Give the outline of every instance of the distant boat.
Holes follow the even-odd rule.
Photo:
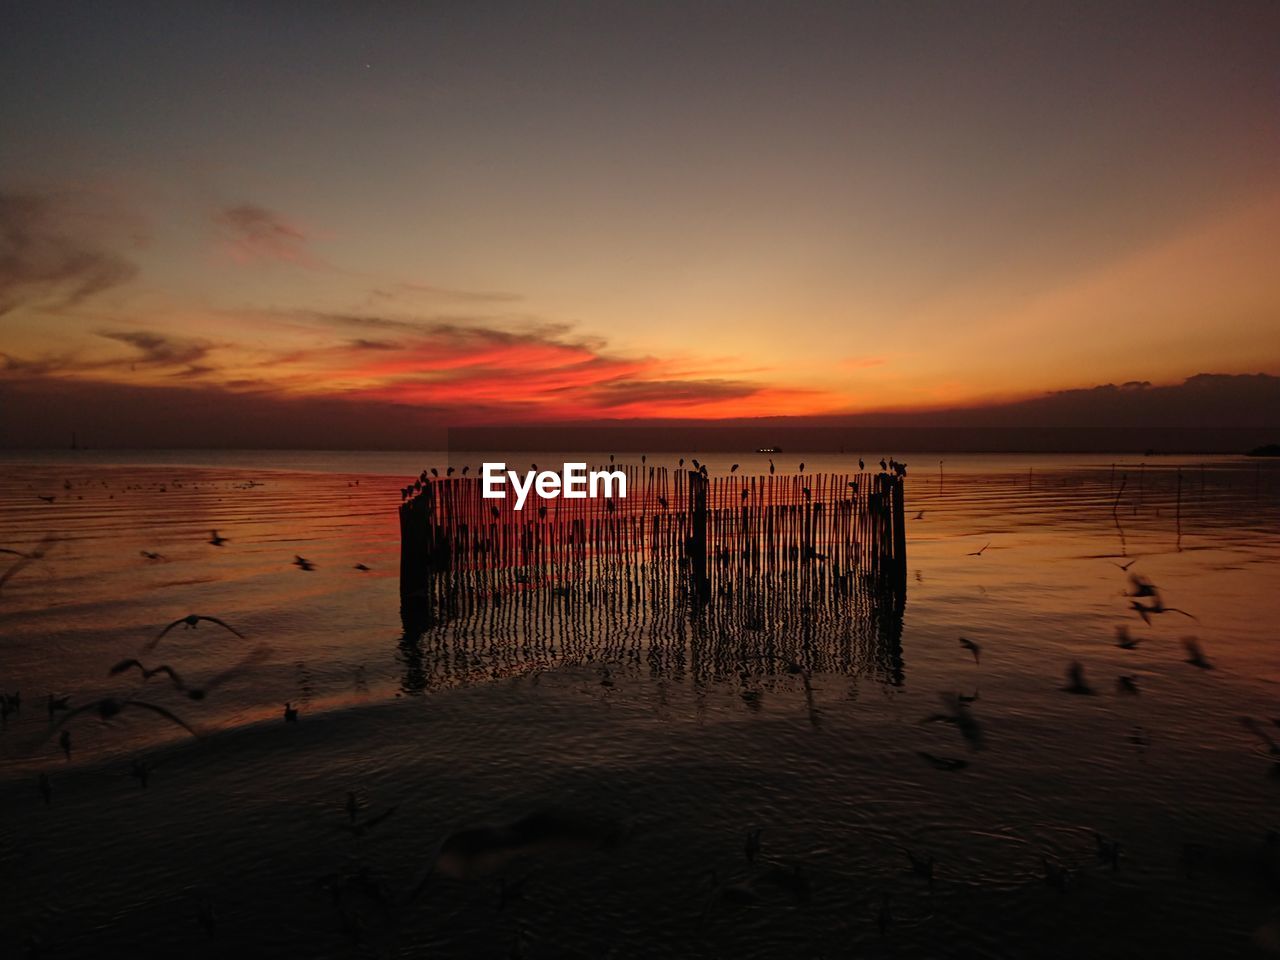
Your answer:
[[[763,447],[761,448],[757,448],[756,453],[761,454],[777,454],[783,452],[782,447]]]

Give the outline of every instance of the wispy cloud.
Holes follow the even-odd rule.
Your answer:
[[[245,203],[220,209],[214,217],[227,250],[234,259],[241,263],[266,262],[282,262],[312,268],[321,268],[327,265],[309,250],[309,238],[301,229],[270,209],[251,203]]]
[[[126,283],[136,275],[136,265],[119,255],[99,246],[90,238],[78,234],[65,223],[56,197],[29,193],[0,192],[0,317],[23,305],[55,309],[71,307],[94,295]]]
[[[137,364],[170,365],[192,365],[205,358],[210,349],[207,343],[189,339],[173,337],[152,331],[139,330],[135,331],[99,331],[99,336],[131,346],[137,350],[138,354],[129,358],[129,362]]]

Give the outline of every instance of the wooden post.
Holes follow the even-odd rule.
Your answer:
[[[905,506],[904,499],[904,478],[895,476],[892,480],[893,545],[893,565],[895,582],[899,590],[899,596],[905,593],[905,586],[907,577],[906,568]]]
[[[688,541],[688,548],[693,584],[696,594],[704,604],[710,599],[710,586],[707,568],[707,498],[709,482],[699,471],[689,471],[689,515],[691,523]]]

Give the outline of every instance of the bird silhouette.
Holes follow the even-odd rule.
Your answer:
[[[89,712],[95,713],[101,721],[109,721],[128,708],[135,708],[152,712],[181,727],[193,736],[200,736],[193,728],[178,716],[165,708],[136,699],[107,697],[84,705],[69,711],[56,725],[60,727],[79,715]]]
[[[244,635],[221,619],[216,617],[206,615],[188,614],[187,616],[179,618],[166,626],[159,634],[144,647],[144,651],[148,651],[154,648],[165,635],[173,629],[181,625],[186,629],[196,629],[200,621],[205,621],[213,623],[222,627],[239,638],[244,639]]]
[[[299,710],[293,706],[291,702],[284,703],[283,717],[286,722],[298,722]]]
[[[371,568],[365,564],[359,562],[354,565],[354,569],[358,571],[364,572],[368,572]]]
[[[976,664],[980,662],[981,645],[975,641],[965,637],[960,637],[958,642],[960,646],[969,651],[972,655]]]
[[[739,468],[739,463],[735,463],[731,465],[730,474],[736,473]]]
[[[968,761],[963,759],[940,756],[922,751],[917,751],[918,756],[937,769],[947,771],[956,771],[964,769],[969,766]]]
[[[1134,558],[1125,563],[1117,563],[1113,561],[1108,561],[1121,570],[1126,572],[1136,563],[1138,558]]]
[[[220,547],[229,542],[228,538],[219,536],[218,531],[214,528],[210,534],[210,538],[207,542],[216,547]]]
[[[1092,695],[1096,692],[1089,686],[1085,679],[1083,665],[1078,661],[1073,661],[1067,668],[1067,685],[1061,688],[1064,692],[1079,695]]]
[[[300,570],[308,572],[314,570],[315,566],[313,562],[299,555],[296,554],[292,564],[298,567]]]
[[[991,544],[991,542],[987,542],[983,547],[976,551],[970,552],[966,555],[971,556],[976,556],[980,557]]]
[[[1116,643],[1119,648],[1129,650],[1136,649],[1140,641],[1132,638],[1129,632],[1128,625],[1116,625]]]
[[[1197,638],[1193,636],[1182,637],[1182,643],[1187,655],[1185,662],[1201,669],[1213,669],[1213,664],[1207,659]]]
[[[923,857],[919,856],[909,849],[903,848],[902,851],[908,860],[910,869],[913,874],[927,881],[928,887],[932,890],[934,883],[934,870],[935,860],[933,856]]]

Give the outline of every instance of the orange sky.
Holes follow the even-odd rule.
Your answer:
[[[1086,6],[1065,24],[1020,8],[960,20],[941,8],[755,8],[729,21],[710,8],[516,13],[417,10],[373,18],[328,11],[291,33],[272,11],[148,20],[152,44],[124,17],[72,21],[23,10],[0,52],[29,82],[0,96],[0,335],[0,378],[89,381],[401,403],[448,410],[452,419],[703,418],[824,414],[979,403],[1113,381],[1174,382],[1198,372],[1280,372],[1280,155],[1275,104],[1278,22],[1273,5],[1243,3],[1174,20]]]

